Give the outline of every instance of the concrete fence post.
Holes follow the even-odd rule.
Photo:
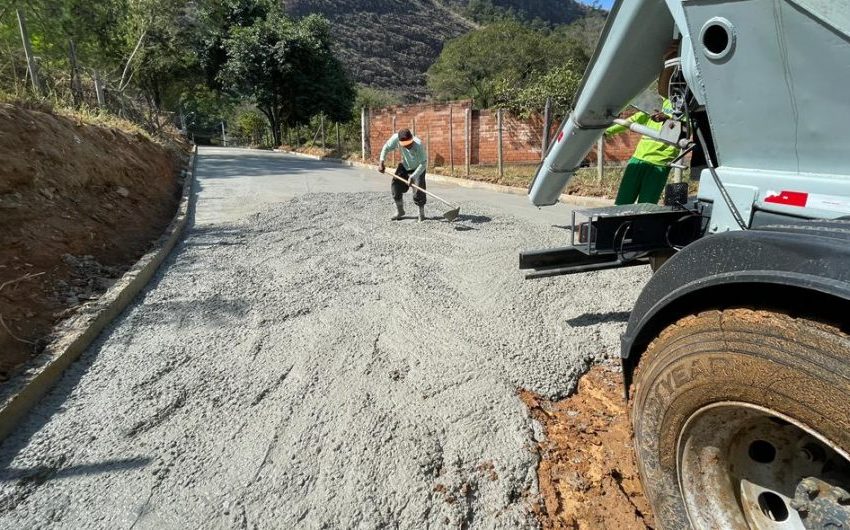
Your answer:
[[[547,98],[544,109],[544,118],[542,142],[541,159],[542,161],[544,159],[548,150],[550,138],[551,120],[551,98]]]
[[[468,178],[470,175],[471,153],[471,114],[472,110],[470,106],[465,109],[465,173]]]
[[[604,134],[600,136],[597,142],[597,182],[601,183],[603,179],[604,168],[603,170],[604,162],[604,149],[605,145],[604,138]]]
[[[361,111],[361,158],[364,162],[367,157],[366,153],[367,133],[367,129],[366,108],[362,106]]]
[[[82,104],[82,87],[77,62],[76,47],[74,39],[68,39],[69,46],[68,50],[69,54],[69,62],[71,78],[71,84],[73,100],[75,105],[78,106]],[[181,125],[185,131],[185,120]]]
[[[497,118],[498,140],[497,148],[498,164],[498,171],[500,178],[504,178],[503,153],[503,113],[502,109],[497,109]]]
[[[40,81],[37,64],[32,50],[26,23],[26,18],[24,12],[20,10],[16,10],[24,50],[31,81],[35,92],[43,94],[42,87]]]
[[[392,132],[393,134],[397,133],[398,129],[397,128],[397,116],[395,113],[392,118]],[[398,150],[396,149],[397,150],[393,150],[393,159],[392,157],[393,162],[393,166],[397,166],[399,162],[397,159],[397,154]]]
[[[431,170],[431,163],[432,157],[431,153],[430,130],[430,120],[427,125],[426,131],[426,170]]]
[[[454,155],[453,132],[453,108],[451,104],[449,106],[449,148],[450,170],[450,174],[453,178],[454,174]]]
[[[96,69],[93,73],[93,78],[97,100],[98,107],[101,108],[105,107],[105,99],[103,87],[99,74]]]

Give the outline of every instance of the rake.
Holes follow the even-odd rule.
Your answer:
[[[435,194],[423,188],[421,188],[409,182],[408,180],[392,173],[392,177],[408,185],[414,189],[425,193],[450,207],[451,209],[443,213],[443,217],[450,222],[454,221],[458,216],[460,212],[460,207],[456,206]]]

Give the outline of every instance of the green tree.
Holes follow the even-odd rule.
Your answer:
[[[469,0],[469,4],[461,11],[467,16],[476,22],[482,24],[487,24],[495,22],[516,21],[520,19],[520,15],[512,8],[507,8],[494,5],[492,0]]]
[[[380,108],[402,104],[402,98],[396,93],[364,86],[358,86],[354,106],[355,109],[367,108]]]
[[[584,57],[584,65],[591,58],[594,52],[601,34],[606,22],[606,16],[598,10],[597,10],[577,20],[570,24],[556,28],[555,34],[580,52]]]
[[[196,42],[206,29],[199,26],[199,6],[211,0],[103,0],[96,2],[82,0],[31,0],[21,7],[27,16],[31,40],[50,95],[58,100],[68,100],[68,91],[74,91],[73,76],[89,78],[95,70],[107,87],[108,103],[113,111],[126,112],[129,116],[143,121],[152,129],[160,127],[159,115],[162,110],[177,110],[180,93],[200,79],[200,70],[196,56]],[[14,10],[0,11],[0,37],[3,47],[13,50],[20,49],[20,38],[17,34]],[[147,117],[138,112],[139,101],[146,101]],[[71,68],[72,42],[78,68]]]
[[[125,49],[132,50],[124,63],[118,83],[118,89],[123,90],[134,80],[155,115],[164,110],[177,108],[182,93],[189,87],[193,87],[202,79],[200,66],[193,48],[194,37],[204,29],[197,26],[197,10],[194,4],[187,2],[175,2],[171,0],[131,0],[124,29]]]
[[[496,103],[501,107],[506,108],[523,117],[527,117],[543,108],[547,98],[551,98],[554,112],[563,115],[568,111],[574,99],[576,91],[581,81],[581,77],[571,64],[555,67],[544,73],[534,76],[525,86],[518,86],[503,80],[496,86]]]
[[[247,141],[254,146],[261,145],[264,137],[268,129],[268,123],[264,116],[259,112],[255,110],[244,110],[236,115],[233,121],[234,125],[231,129],[231,134],[237,138]]]
[[[447,43],[437,60],[428,71],[428,85],[433,94],[439,99],[473,98],[482,107],[490,106],[494,101],[494,90],[497,82],[504,80],[521,83],[533,72],[545,69],[546,57],[542,54],[538,33],[518,22],[500,22],[469,33]]]
[[[203,0],[199,8],[199,17],[205,30],[198,40],[197,52],[201,66],[205,73],[207,85],[217,89],[222,88],[218,78],[219,73],[227,60],[227,54],[225,48],[225,40],[235,28],[252,26],[256,22],[266,18],[279,8],[274,0]]]
[[[227,58],[217,78],[226,89],[235,95],[252,99],[269,121],[276,146],[281,144],[281,126],[307,123],[312,116],[323,113],[334,121],[345,121],[350,118],[355,91],[342,66],[332,53],[329,23],[323,17],[311,16],[295,21],[280,13],[273,13],[264,19],[258,19],[249,27],[234,27],[223,43]]]
[[[567,34],[535,29],[516,21],[493,24],[471,32],[447,43],[438,59],[428,72],[428,84],[433,94],[439,99],[473,98],[480,107],[487,107],[496,103],[497,96],[504,91],[503,87],[510,86],[517,90],[525,87],[554,67],[571,68],[580,73],[587,61],[587,57],[576,39]]]
[[[213,131],[218,131],[222,121],[227,121],[238,101],[228,97],[202,84],[185,87],[179,98],[179,111],[181,119],[190,133],[198,133],[202,136],[208,135]]]

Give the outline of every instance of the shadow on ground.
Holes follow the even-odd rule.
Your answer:
[[[624,322],[628,322],[631,313],[628,311],[620,311],[616,312],[596,313],[586,313],[565,321],[572,327],[583,327],[607,323],[615,322],[619,323]]]

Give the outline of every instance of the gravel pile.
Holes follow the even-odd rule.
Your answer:
[[[639,268],[525,282],[516,267],[519,250],[562,245],[568,235],[563,229],[541,227],[464,204],[459,222],[388,222],[391,202],[385,194],[308,194],[236,224],[194,228],[146,293],[66,375],[60,384],[0,449],[0,527],[202,528],[502,527],[535,526],[529,507],[537,501],[535,427],[515,392],[520,386],[554,399],[567,394],[590,362],[616,357],[619,333],[648,272]]]

